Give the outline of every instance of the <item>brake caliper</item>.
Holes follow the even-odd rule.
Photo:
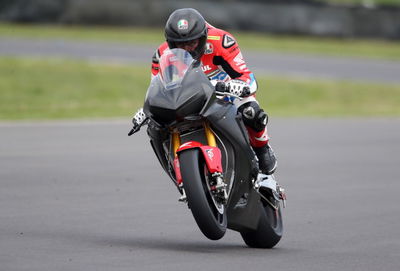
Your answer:
[[[211,192],[215,195],[218,202],[224,204],[226,204],[228,199],[227,191],[226,190],[227,184],[224,182],[222,173],[218,172],[212,173],[210,187]]]

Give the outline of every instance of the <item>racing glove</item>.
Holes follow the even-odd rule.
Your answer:
[[[246,97],[250,95],[250,86],[245,82],[241,80],[236,79],[232,79],[226,83],[226,89],[231,93],[240,97]]]

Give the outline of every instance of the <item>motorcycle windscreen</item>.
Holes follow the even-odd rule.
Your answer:
[[[173,89],[179,87],[189,68],[194,61],[190,53],[182,49],[173,49],[171,50],[166,50],[164,54],[161,56],[159,64],[160,73],[160,78],[163,85],[166,90]]]
[[[159,124],[168,125],[174,121],[182,119],[187,116],[194,115],[198,115],[206,103],[209,102],[214,93],[214,89],[207,77],[202,71],[199,62],[194,60],[189,53],[182,49],[171,49],[164,53],[160,60],[160,72],[151,82],[146,95],[144,107],[144,113]]]

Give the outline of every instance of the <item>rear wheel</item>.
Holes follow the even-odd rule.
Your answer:
[[[278,207],[277,209],[262,201],[259,206],[261,214],[258,226],[256,230],[240,232],[244,241],[249,247],[262,248],[271,248],[275,246],[280,240],[282,236],[283,230],[283,225],[281,213],[281,205],[272,198],[271,197],[271,202],[275,202]]]
[[[227,221],[225,206],[217,200],[210,190],[210,176],[203,157],[198,149],[191,149],[181,152],[179,155],[180,168],[183,181],[183,185],[185,190],[189,206],[197,224],[204,235],[211,240],[217,240],[223,237],[226,231]]]

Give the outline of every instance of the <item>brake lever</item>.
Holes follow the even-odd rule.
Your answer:
[[[133,134],[140,130],[140,128],[138,129],[134,127],[129,131],[128,136],[134,135]]]
[[[143,125],[144,125],[148,124],[149,120],[149,119],[150,118],[146,117],[143,122],[139,124],[135,127],[135,126],[129,131],[128,136],[130,136],[139,131]]]

